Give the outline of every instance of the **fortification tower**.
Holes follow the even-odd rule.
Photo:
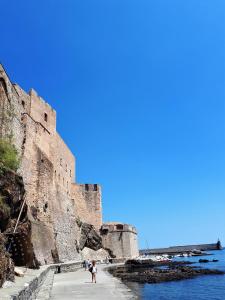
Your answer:
[[[103,239],[103,243],[104,247],[110,249],[115,257],[119,259],[122,259],[127,258],[125,259],[135,258],[139,256],[138,244],[137,239],[137,231],[135,227],[131,225],[117,222],[110,222],[108,223],[104,223],[101,228],[101,234]]]

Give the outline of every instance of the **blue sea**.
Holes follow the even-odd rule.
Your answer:
[[[155,284],[133,284],[132,288],[134,289],[141,299],[148,300],[146,299],[153,300],[225,300],[225,275],[209,275],[205,276],[200,276],[193,279],[178,281]],[[217,269],[225,271],[225,250],[220,251],[215,251],[207,252],[214,255],[198,257],[181,258],[181,260],[185,260],[197,262],[192,266],[198,266],[206,268]],[[210,260],[217,259],[220,261],[209,263],[199,264],[198,262],[200,258],[204,258]]]

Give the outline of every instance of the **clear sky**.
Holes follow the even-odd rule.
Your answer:
[[[58,111],[58,130],[77,158],[77,181],[81,183],[101,183],[103,190],[104,221],[120,221],[134,224],[139,230],[140,247],[156,247],[190,243],[213,242],[219,237],[225,242],[225,0],[219,0],[83,0],[0,0],[0,59],[12,80],[28,91],[32,87]]]

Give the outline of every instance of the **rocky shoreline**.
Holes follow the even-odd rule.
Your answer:
[[[171,281],[175,281],[194,278],[198,276],[207,275],[224,275],[225,272],[219,270],[213,269],[201,268],[192,266],[192,262],[183,261],[177,262],[166,262],[138,261],[133,260],[127,261],[125,265],[118,266],[109,268],[109,272],[114,276],[120,278],[122,281],[144,283],[158,283]]]

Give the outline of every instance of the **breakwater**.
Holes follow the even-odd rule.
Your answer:
[[[158,255],[165,254],[175,254],[189,252],[196,250],[202,251],[206,251],[221,250],[223,249],[220,241],[216,242],[218,243],[206,244],[193,245],[179,246],[174,246],[166,248],[147,249],[140,250],[140,255],[155,255],[160,254]]]

